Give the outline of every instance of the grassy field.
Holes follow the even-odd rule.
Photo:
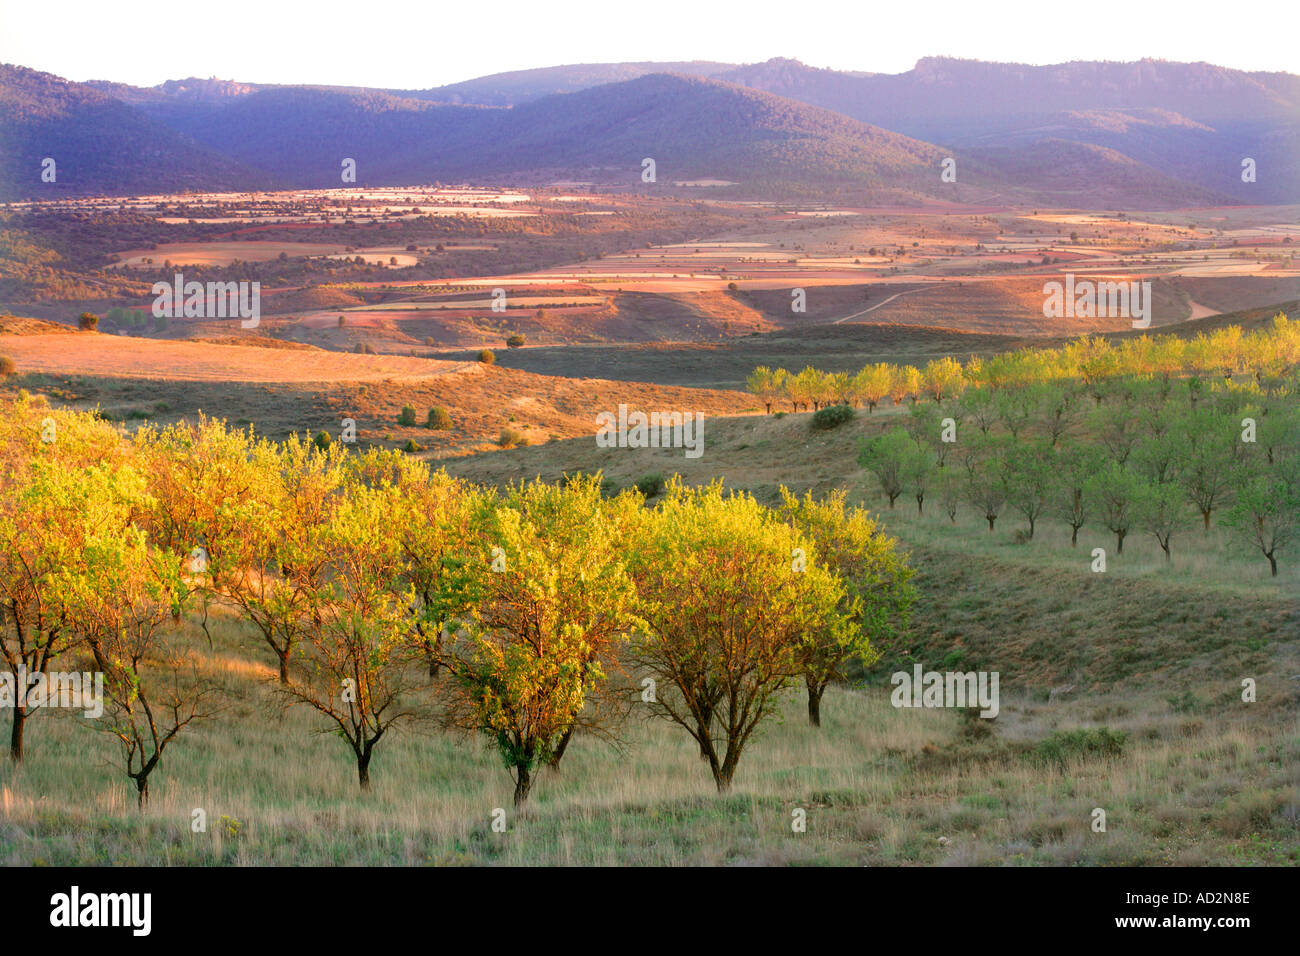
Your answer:
[[[26,762],[0,765],[0,860],[7,864],[1046,864],[1300,864],[1300,577],[1293,566],[1273,581],[1259,562],[1190,531],[1167,569],[1155,548],[1134,535],[1106,574],[1090,573],[1085,557],[1100,533],[1086,528],[1077,548],[1049,521],[1029,544],[1017,544],[1011,514],[990,535],[976,516],[917,515],[902,501],[882,519],[912,555],[920,595],[911,635],[854,685],[831,689],[819,730],[806,725],[801,691],[787,693],[780,722],[765,726],[744,754],[732,792],[719,797],[688,736],[633,709],[612,742],[579,736],[558,771],[543,772],[525,813],[510,809],[512,779],[486,741],[447,734],[431,722],[402,725],[377,748],[369,794],[358,792],[351,751],[306,710],[281,710],[269,653],[229,611],[216,610],[202,667],[225,683],[231,702],[219,715],[187,732],[164,757],[146,813],[136,812],[133,786],[114,765],[116,743],[79,716],[53,712],[30,721]],[[801,488],[849,487],[873,505],[875,496],[853,459],[857,438],[894,416],[887,410],[826,433],[810,432],[806,415],[714,420],[703,459],[672,459],[693,482],[718,476],[767,498],[781,480]],[[599,450],[588,437],[455,460],[461,473],[482,478],[600,468],[621,484],[667,464],[668,450]],[[996,670],[1001,674],[1001,711],[991,722],[954,710],[896,709],[890,705],[888,673],[916,662],[929,669]],[[1258,702],[1241,702],[1240,679],[1257,680]],[[190,831],[195,808],[207,813],[207,832]],[[1096,808],[1106,812],[1106,832],[1091,829]],[[806,811],[806,833],[792,830],[796,810]],[[438,696],[432,684],[415,695],[426,704]],[[492,829],[498,807],[504,811],[505,832]]]

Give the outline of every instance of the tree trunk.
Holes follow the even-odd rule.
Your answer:
[[[575,725],[571,725],[563,734],[559,743],[548,762],[548,767],[554,770],[558,770],[558,765],[563,756],[572,737]]]
[[[359,784],[361,791],[369,791],[370,787],[369,770],[369,764],[371,755],[369,752],[365,752],[357,757],[357,763]]]
[[[1116,533],[1117,535],[1117,554],[1122,554],[1123,543],[1126,532],[1121,531]]]
[[[1208,532],[1210,528],[1210,520],[1211,512],[1209,508],[1202,511],[1204,527],[1204,531]]]
[[[824,688],[820,689],[815,688],[810,682],[807,685],[808,696],[807,703],[808,717],[810,725],[814,727],[820,728],[821,724],[820,715],[820,709],[821,699],[824,692]]]
[[[23,736],[27,714],[25,708],[15,705],[13,715],[11,733],[11,746],[10,757],[15,762],[21,762],[23,758]]]
[[[525,805],[528,799],[532,783],[530,771],[526,766],[518,765],[516,769],[516,784],[514,794],[514,808],[519,809]]]
[[[143,773],[135,779],[137,790],[138,808],[142,813],[148,804],[149,796],[149,786],[147,773]]]
[[[282,652],[277,647],[277,655],[279,659],[279,683],[286,686],[290,683],[288,670],[289,652],[287,648]]]
[[[1072,532],[1071,543],[1072,547],[1077,547],[1077,537],[1080,526],[1076,525],[1072,525]]]
[[[924,495],[917,495],[916,499],[918,507],[918,515],[923,515],[923,503]]]
[[[1278,573],[1278,567],[1275,555],[1275,552],[1271,551],[1265,554],[1270,563],[1272,577],[1276,577]]]
[[[986,519],[988,523],[988,530],[991,534],[994,530],[994,524],[997,516],[992,516],[986,515]]]

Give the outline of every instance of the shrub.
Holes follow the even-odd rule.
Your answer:
[[[665,481],[663,475],[659,473],[647,475],[634,482],[636,489],[646,498],[652,498],[661,492],[664,486]]]
[[[477,359],[480,363],[491,365],[495,362],[495,355],[490,349],[483,349],[478,352]]]
[[[1113,730],[1106,727],[1097,727],[1055,732],[1040,742],[1033,753],[1041,761],[1063,769],[1069,759],[1086,757],[1115,758],[1121,756],[1128,736],[1126,732]]]
[[[426,428],[433,430],[446,430],[452,428],[452,420],[447,410],[444,407],[436,406],[429,409],[426,422]]]
[[[10,356],[4,355],[0,355],[0,377],[7,377],[16,373],[16,365]]]
[[[424,446],[420,445],[412,439],[408,439],[403,447],[403,450],[408,453],[416,453],[424,450]]]
[[[328,449],[332,441],[331,436],[324,430],[320,430],[313,440],[314,446],[323,452]]]
[[[509,427],[503,427],[500,431],[498,439],[498,443],[502,448],[522,447],[526,446],[530,443],[528,437],[521,432]]]
[[[99,320],[98,316],[89,312],[82,312],[78,319],[78,326],[81,331],[96,331]]]
[[[506,344],[508,348],[518,348],[524,346],[526,341],[526,337],[523,333],[515,332],[506,339]]]
[[[832,429],[853,419],[855,414],[851,406],[847,405],[833,405],[821,409],[814,414],[812,420],[812,428],[824,430]]]
[[[343,315],[339,315],[337,323],[338,327],[344,327],[346,323],[346,317]]]
[[[416,423],[416,412],[414,406],[406,405],[402,407],[398,420],[398,424],[404,426],[414,426]]]

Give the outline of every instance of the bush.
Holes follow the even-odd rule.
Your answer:
[[[343,315],[339,315],[337,323],[338,327],[344,327],[346,323],[346,317]]]
[[[16,373],[16,367],[14,361],[8,355],[0,355],[0,377],[7,377]]]
[[[82,312],[78,319],[78,326],[81,331],[96,331],[99,320],[98,316],[89,312]]]
[[[523,447],[530,444],[529,439],[521,432],[509,427],[503,427],[500,431],[498,439],[498,443],[502,448]]]
[[[1087,757],[1114,758],[1121,756],[1128,736],[1126,732],[1113,730],[1105,727],[1055,732],[1040,742],[1033,753],[1041,761],[1062,769],[1070,759]]]
[[[330,436],[325,430],[320,430],[312,441],[317,449],[324,451],[330,447],[332,440]]]
[[[855,417],[854,411],[850,405],[836,405],[825,407],[814,413],[812,420],[812,428],[826,430],[834,428],[851,420]]]
[[[444,407],[436,406],[429,409],[426,422],[426,428],[433,430],[449,430],[452,426],[452,420],[447,410]]]
[[[646,475],[635,482],[635,488],[646,498],[652,498],[662,491],[665,483],[663,474],[656,473],[654,474]]]
[[[508,348],[516,348],[523,347],[526,341],[526,337],[523,333],[515,332],[506,339],[506,344]]]
[[[403,450],[408,453],[416,453],[424,450],[424,446],[420,445],[412,439],[408,439],[403,447]]]
[[[492,365],[495,361],[495,355],[490,349],[483,349],[478,352],[477,359],[480,363]]]
[[[414,406],[406,405],[402,407],[398,420],[398,424],[404,426],[414,426],[416,423],[416,412]]]
[[[168,318],[164,315],[154,316],[154,325],[155,331],[160,332],[166,331],[168,327]]]

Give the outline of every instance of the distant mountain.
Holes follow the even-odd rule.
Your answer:
[[[942,197],[958,202],[995,202],[1143,208],[1300,200],[1300,77],[1278,73],[1247,73],[1203,64],[1079,62],[1041,68],[930,57],[899,75],[821,70],[784,58],[741,67],[705,62],[671,64],[678,72],[655,72],[665,63],[592,64],[505,73],[424,91],[385,91],[344,87],[282,86],[193,78],[142,88],[102,81],[80,85],[12,66],[0,73],[0,159],[39,174],[39,159],[57,148],[76,161],[79,177],[59,186],[83,191],[338,186],[341,160],[356,159],[359,185],[511,179],[534,182],[570,177],[637,186],[644,157],[655,159],[659,185],[705,178],[739,183],[729,194],[823,196],[832,201]],[[939,163],[950,155],[958,160],[958,183],[939,183]],[[1240,181],[1245,156],[1256,161],[1257,183]],[[44,194],[27,173],[23,195]]]
[[[391,91],[405,96],[455,104],[474,104],[494,106],[513,106],[553,94],[575,92],[595,86],[634,79],[652,73],[669,73],[694,76],[707,76],[731,69],[733,65],[708,61],[583,64],[551,67],[501,73],[416,92]]]
[[[0,64],[0,198],[53,197],[98,192],[119,194],[214,188],[268,188],[274,181],[265,173],[245,166],[221,152],[210,149],[119,100],[83,84],[72,83],[52,75],[20,67]],[[42,164],[47,157],[54,160],[55,182],[42,182]]]
[[[809,67],[795,60],[777,59],[724,71],[716,77],[826,108],[867,122],[950,147],[1016,147],[1046,139],[1077,141],[1116,150],[1164,173],[1231,196],[1242,202],[1292,202],[1300,199],[1300,76],[1288,73],[1245,72],[1206,64],[1145,60],[1135,63],[1075,62],[1046,67],[926,57],[911,71],[895,75],[840,72]],[[1241,182],[1241,161],[1248,156],[1257,162],[1257,182]]]

